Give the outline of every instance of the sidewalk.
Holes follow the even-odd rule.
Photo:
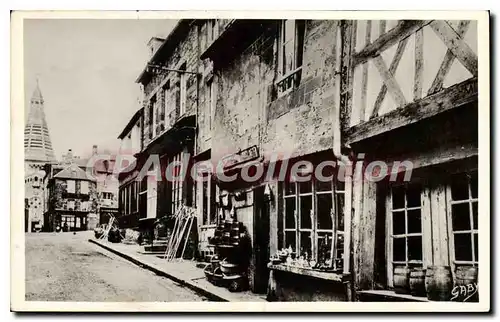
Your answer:
[[[241,292],[231,292],[225,288],[216,286],[207,281],[204,273],[202,269],[196,267],[196,262],[188,260],[180,260],[169,262],[154,255],[146,254],[142,253],[144,247],[137,245],[130,245],[119,243],[111,243],[106,241],[90,238],[88,241],[97,245],[136,264],[137,265],[150,270],[159,275],[164,276],[201,294],[215,301],[240,302],[265,302],[265,294],[255,294],[249,291]]]

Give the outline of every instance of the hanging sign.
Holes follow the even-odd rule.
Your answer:
[[[255,145],[253,146],[240,151],[237,153],[224,157],[222,161],[223,163],[223,168],[224,170],[228,170],[244,163],[257,159],[259,155],[258,147]]]

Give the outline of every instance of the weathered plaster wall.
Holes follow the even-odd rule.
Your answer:
[[[277,50],[276,45],[277,27],[270,27],[264,32],[241,54],[236,54],[234,60],[215,69],[214,73],[218,78],[218,93],[215,114],[212,148],[212,160],[217,161],[224,156],[256,144],[267,160],[271,152],[290,153],[296,156],[303,155],[330,148],[332,144],[331,115],[332,105],[323,103],[324,93],[331,93],[334,80],[333,76],[336,53],[335,37],[337,21],[306,21],[301,85],[289,94],[276,98],[273,87],[277,77]]]

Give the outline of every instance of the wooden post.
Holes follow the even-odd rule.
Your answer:
[[[351,232],[352,238],[353,260],[353,266],[352,270],[354,286],[354,290],[357,291],[360,285],[360,260],[362,255],[360,252],[361,245],[360,244],[360,228],[362,224],[361,221],[361,215],[363,203],[362,204],[363,186],[363,179],[359,175],[355,175],[353,179],[352,198],[353,198],[352,205],[352,214]],[[356,168],[355,171],[359,171]]]

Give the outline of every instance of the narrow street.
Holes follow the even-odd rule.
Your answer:
[[[26,234],[26,301],[105,301],[109,302],[132,301],[140,302],[161,301],[206,301],[207,299],[176,283],[137,266],[88,242],[91,232],[80,232],[75,235],[71,233],[41,233]]]

